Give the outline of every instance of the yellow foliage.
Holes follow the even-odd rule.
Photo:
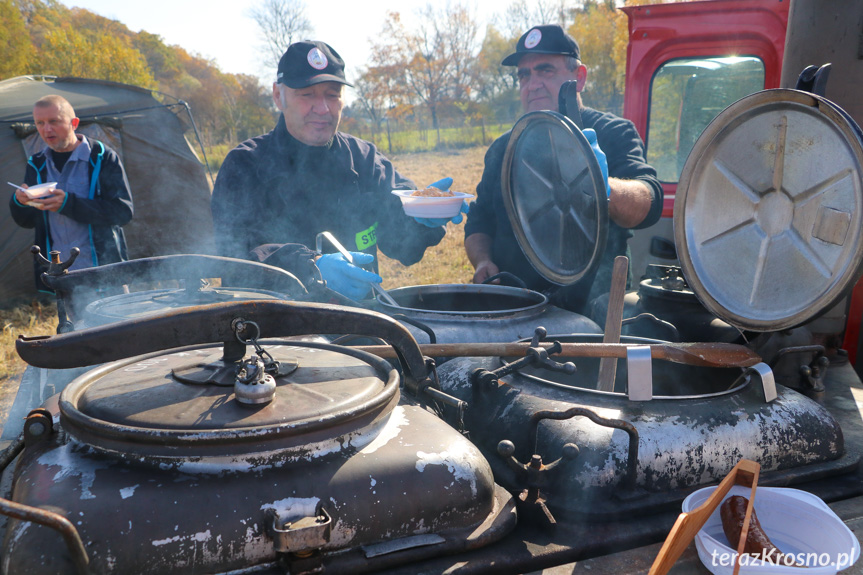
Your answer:
[[[66,25],[48,31],[41,46],[38,60],[43,68],[38,73],[60,76],[71,76],[102,79],[136,85],[148,88],[155,88],[156,84],[148,65],[142,54],[118,38],[94,32],[82,33]]]
[[[28,36],[23,18],[11,0],[0,0],[0,53],[2,57],[0,61],[0,79],[12,77],[26,73],[27,64],[32,57],[33,49]]]

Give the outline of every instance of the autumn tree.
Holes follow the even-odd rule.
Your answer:
[[[28,64],[32,58],[34,51],[27,32],[24,17],[11,0],[0,0],[0,52],[3,56],[0,60],[0,79],[12,77],[26,73]]]
[[[404,26],[398,13],[390,13],[385,21],[382,32],[372,44],[372,53],[377,55],[379,63],[375,68],[377,72],[386,69],[397,73],[398,81],[422,104],[439,136],[439,112],[443,104],[468,100],[472,95],[475,76],[475,63],[478,46],[477,34],[478,26],[470,10],[462,4],[448,4],[444,7],[428,4],[418,12],[418,24],[415,29],[409,30]],[[392,99],[399,98],[399,93],[391,94]]]
[[[513,39],[512,45],[514,46],[517,39],[531,27],[546,24],[558,24],[566,28],[571,22],[571,18],[577,3],[572,0],[514,0],[506,9],[503,16],[505,30]]]
[[[585,102],[592,107],[613,112],[618,114],[622,113],[625,82],[626,50],[628,27],[626,15],[622,11],[617,10],[613,1],[584,0],[584,7],[577,12],[573,23],[567,31],[578,41],[581,59],[588,69],[588,84],[583,96]]]
[[[486,33],[476,61],[476,69],[475,92],[477,99],[487,107],[498,120],[510,121],[516,119],[520,106],[517,90],[517,80],[515,72],[515,68],[501,65],[502,60],[514,50],[515,41],[502,33],[492,25],[486,27]]]
[[[304,37],[314,31],[311,22],[305,14],[306,7],[303,0],[261,0],[259,4],[250,11],[250,15],[257,25],[261,32],[266,53],[265,66],[276,68],[281,57],[291,43]]]

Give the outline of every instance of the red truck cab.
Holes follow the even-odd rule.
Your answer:
[[[629,19],[624,116],[633,121],[646,144],[648,161],[657,168],[665,193],[663,218],[671,218],[679,171],[697,136],[716,114],[741,97],[759,90],[779,87],[789,7],[788,0],[713,0],[621,8]]]

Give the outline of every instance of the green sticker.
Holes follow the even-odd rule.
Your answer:
[[[376,230],[378,226],[378,222],[375,222],[372,226],[367,229],[356,234],[355,238],[357,250],[362,251],[372,246],[376,245]]]

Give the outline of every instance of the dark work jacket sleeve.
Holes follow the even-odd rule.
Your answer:
[[[33,207],[22,205],[17,201],[14,192],[9,201],[10,212],[13,219],[18,226],[25,228],[31,229],[36,227],[38,219],[42,218],[41,211]],[[29,186],[36,185],[37,177],[35,169],[28,164],[26,169],[24,182]]]
[[[228,154],[219,170],[211,200],[211,208],[213,219],[216,248],[219,255],[241,259],[247,259],[250,251],[258,246],[273,241],[262,236],[255,225],[255,204],[251,195],[256,193],[251,179],[255,172],[255,166],[250,160],[254,157],[242,150],[243,143],[240,148],[234,149]]]
[[[501,173],[504,153],[509,141],[511,132],[506,132],[492,143],[485,155],[484,162],[484,167],[481,180],[476,189],[476,197],[471,204],[465,227],[465,238],[476,233],[481,233],[494,237],[497,231],[495,205],[495,196],[500,194],[501,186]]]
[[[363,157],[364,166],[360,171],[360,187],[367,186],[375,191],[378,227],[377,232],[377,246],[387,256],[397,260],[404,265],[409,266],[421,260],[427,247],[437,245],[445,235],[444,226],[431,228],[417,222],[412,217],[405,215],[400,199],[391,193],[394,190],[418,189],[416,184],[398,173],[390,161],[371,146],[371,152]],[[368,175],[368,181],[364,178],[364,174]]]

